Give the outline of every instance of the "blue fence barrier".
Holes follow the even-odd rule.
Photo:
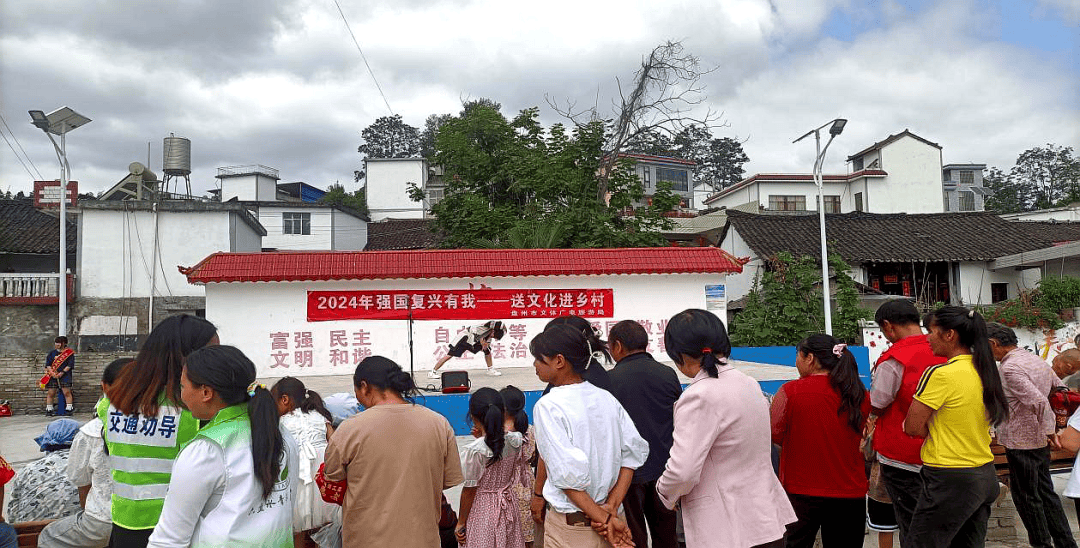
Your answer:
[[[416,403],[424,406],[447,418],[456,435],[469,435],[472,423],[467,418],[469,394],[436,394],[417,397]],[[791,367],[795,367],[796,347],[733,347],[731,358],[736,360]],[[867,347],[859,346],[848,346],[857,361],[860,377],[866,387],[870,386],[870,372],[869,351]],[[759,382],[763,392],[772,395],[788,380],[766,380]],[[533,407],[543,393],[539,390],[524,392],[526,399],[526,411],[531,419]]]

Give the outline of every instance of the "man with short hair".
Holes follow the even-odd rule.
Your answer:
[[[996,428],[998,442],[1006,448],[1005,453],[1009,468],[1012,497],[1019,515],[1027,530],[1030,545],[1034,548],[1076,548],[1077,544],[1072,536],[1069,523],[1054,488],[1050,473],[1050,449],[1047,442],[1055,436],[1055,416],[1048,399],[1051,388],[1063,385],[1049,365],[1038,356],[1018,347],[1018,340],[1013,330],[998,323],[987,323],[987,332],[992,353],[997,360],[1009,409],[1008,421]]]
[[[651,532],[652,548],[673,548],[677,547],[676,530],[676,513],[666,508],[657,495],[656,482],[662,474],[673,443],[673,415],[675,402],[681,394],[682,387],[674,370],[656,361],[647,351],[649,340],[647,332],[638,322],[624,319],[611,328],[608,338],[608,346],[612,357],[617,363],[610,372],[613,394],[630,416],[639,433],[649,443],[649,454],[644,464],[634,472],[632,483],[623,501],[627,524],[631,531],[635,546],[648,547]]]
[[[51,417],[55,414],[64,415],[71,415],[73,411],[73,398],[71,389],[72,383],[72,371],[75,365],[74,351],[67,347],[68,340],[66,336],[59,336],[54,339],[54,350],[49,353],[45,361],[45,368],[46,374],[49,378],[45,385],[46,391],[46,414]],[[66,403],[65,409],[54,412],[54,402],[57,396],[57,388],[62,390]]]
[[[903,426],[920,378],[927,368],[945,362],[945,358],[934,355],[920,325],[920,316],[913,303],[905,298],[884,303],[876,312],[875,319],[885,338],[892,343],[875,363],[870,394],[873,415],[877,417],[873,437],[873,448],[881,465],[881,477],[892,502],[902,544],[907,537],[913,514],[922,489],[920,449],[924,440],[904,433]]]

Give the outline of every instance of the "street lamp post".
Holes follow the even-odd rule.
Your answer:
[[[90,122],[90,119],[65,106],[47,115],[42,110],[29,110],[33,125],[44,131],[52,143],[61,167],[60,209],[59,214],[59,243],[58,310],[58,336],[66,336],[67,326],[67,270],[66,247],[66,209],[68,181],[70,177],[70,167],[66,155],[66,133]],[[61,139],[58,146],[53,136],[58,134]]]
[[[808,132],[794,141],[796,143],[812,134],[815,136],[816,148],[816,157],[813,174],[818,191],[818,207],[820,230],[822,278],[825,332],[832,336],[832,325],[831,302],[827,248],[824,198],[823,193],[822,166],[825,154],[833,139],[842,132],[848,120],[839,118]],[[830,125],[830,137],[824,148],[821,147],[820,138],[820,130]]]

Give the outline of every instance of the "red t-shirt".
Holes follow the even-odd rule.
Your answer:
[[[860,451],[861,431],[857,432],[848,424],[847,413],[839,414],[840,398],[831,385],[827,375],[813,375],[789,382],[783,385],[775,396],[771,411],[772,441],[781,446],[780,465],[780,481],[788,493],[833,498],[862,498],[867,492],[868,483],[865,473],[865,461]],[[863,426],[870,411],[870,399],[868,393],[862,403]]]

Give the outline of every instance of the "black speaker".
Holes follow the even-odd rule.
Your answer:
[[[448,371],[441,374],[442,393],[463,393],[468,392],[471,386],[467,371]]]

